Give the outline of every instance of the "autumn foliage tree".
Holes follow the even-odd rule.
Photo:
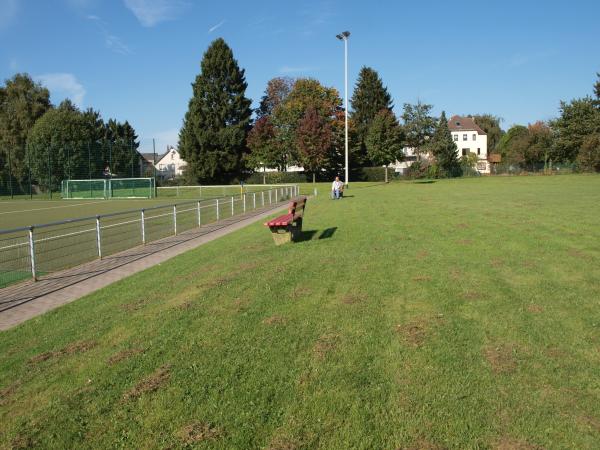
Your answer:
[[[330,124],[319,113],[316,108],[310,107],[306,112],[298,124],[296,135],[297,146],[299,151],[300,160],[306,170],[312,173],[313,177],[313,183],[315,182],[316,172],[321,169],[327,160],[328,154],[332,144],[332,132]]]

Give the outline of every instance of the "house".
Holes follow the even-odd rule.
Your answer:
[[[457,147],[458,157],[467,156],[469,153],[478,155],[478,160],[476,168],[479,173],[490,173],[490,165],[488,161],[488,154],[487,135],[475,122],[474,118],[455,115],[448,120],[448,127],[451,133],[453,140]]]
[[[171,179],[182,175],[184,169],[187,164],[182,158],[178,150],[172,146],[168,146],[166,153],[161,156],[160,155],[154,165],[156,168],[157,176],[164,180]]]

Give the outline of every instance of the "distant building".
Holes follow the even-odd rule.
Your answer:
[[[183,174],[183,171],[187,164],[182,158],[178,150],[172,146],[168,146],[166,153],[159,157],[154,165],[155,165],[158,177],[164,180],[172,179]]]
[[[490,165],[488,161],[488,152],[487,135],[475,122],[473,118],[454,115],[448,121],[448,125],[454,141],[457,147],[458,157],[466,156],[470,153],[478,155],[478,160],[476,169],[481,173],[490,173]]]

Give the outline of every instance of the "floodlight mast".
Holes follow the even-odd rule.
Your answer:
[[[335,36],[340,40],[344,41],[344,51],[345,59],[344,57],[345,64],[344,62],[345,71],[344,69],[345,77],[345,93],[344,97],[345,107],[344,105],[345,113],[345,180],[344,180],[346,187],[348,187],[349,181],[349,154],[348,131],[348,39],[350,35],[350,31],[345,31]]]

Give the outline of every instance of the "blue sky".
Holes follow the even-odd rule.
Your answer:
[[[222,36],[230,45],[241,66],[246,69],[249,96],[257,104],[268,80],[275,76],[311,76],[343,92],[343,45],[334,35],[346,29],[352,32],[349,43],[350,93],[361,65],[369,65],[379,72],[392,95],[399,115],[403,103],[420,100],[433,104],[436,115],[444,109],[447,114],[490,113],[503,117],[503,127],[548,119],[558,115],[559,100],[589,95],[600,67],[600,1],[498,1],[494,2],[444,1],[313,1],[101,0],[0,0],[0,79],[7,79],[17,72],[28,72],[50,88],[54,104],[68,96],[83,108],[92,107],[100,111],[105,119],[129,120],[137,130],[144,150],[150,149],[153,136],[157,139],[157,152],[175,143],[191,93],[191,83],[199,71],[200,58],[212,40]]]

